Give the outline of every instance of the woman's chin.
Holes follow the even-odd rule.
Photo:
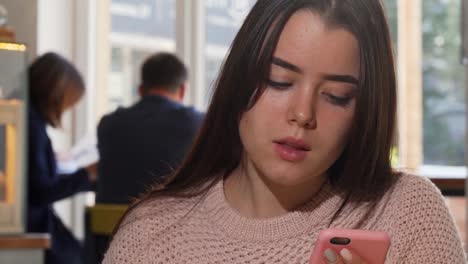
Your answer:
[[[274,175],[274,174],[265,177],[268,185],[280,186],[287,187],[292,187],[299,186],[305,184],[311,180],[307,177],[299,175]]]

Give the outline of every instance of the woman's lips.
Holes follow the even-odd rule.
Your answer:
[[[298,162],[304,160],[306,156],[308,151],[310,151],[310,147],[306,144],[298,140],[295,140],[288,139],[284,140],[274,141],[275,146],[275,150],[281,159],[292,162]]]

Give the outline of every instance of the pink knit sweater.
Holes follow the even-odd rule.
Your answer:
[[[222,183],[218,183],[202,200],[198,197],[188,199],[176,198],[160,198],[139,207],[128,216],[113,240],[105,257],[104,263],[243,263],[307,263],[313,248],[319,231],[326,228],[332,216],[338,208],[342,200],[332,189],[330,185],[325,184],[312,201],[294,211],[278,217],[263,219],[251,219],[241,216],[226,203]],[[332,227],[369,229],[387,231],[391,238],[391,245],[385,264],[395,263],[440,264],[465,264],[465,255],[453,221],[441,194],[431,182],[419,176],[403,175],[385,195],[371,215],[359,226],[359,221],[367,211],[364,204],[357,208],[347,207],[338,219],[333,222]]]

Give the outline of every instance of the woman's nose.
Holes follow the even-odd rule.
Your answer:
[[[308,93],[299,93],[295,96],[293,98],[290,103],[288,114],[288,123],[299,125],[297,126],[308,129],[312,129],[316,128],[317,124],[316,115],[316,97],[310,92]]]

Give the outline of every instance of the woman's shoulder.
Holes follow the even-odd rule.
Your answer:
[[[398,174],[395,182],[385,195],[391,203],[391,205],[388,209],[393,210],[398,214],[407,214],[421,216],[425,215],[428,216],[428,214],[418,211],[424,211],[429,210],[434,213],[440,211],[447,211],[447,207],[444,199],[440,191],[430,179],[426,177],[404,172]]]
[[[393,186],[386,195],[388,195],[390,202],[386,204],[385,209],[386,213],[379,218],[380,225],[392,236],[392,248],[389,255],[395,261],[391,263],[464,263],[464,255],[459,236],[452,217],[451,216],[445,200],[438,188],[426,177],[405,173],[401,173]]]
[[[170,222],[180,218],[186,214],[196,203],[196,197],[192,197],[188,198],[184,197],[174,197],[162,196],[164,197],[151,198],[137,203],[128,213],[122,221],[121,228],[123,228],[128,225],[131,225],[145,223],[152,225],[161,225],[170,224]]]
[[[153,240],[158,238],[163,232],[168,231],[177,224],[177,222],[187,215],[196,204],[197,197],[188,198],[168,197],[159,197],[141,202],[131,209],[124,218],[112,240],[109,248],[105,255],[104,263],[132,263],[137,258],[144,259]]]
[[[399,171],[401,172],[396,172],[396,180],[395,182],[396,186],[408,188],[419,188],[423,187],[428,188],[434,190],[439,190],[437,188],[428,177],[423,176],[403,171]]]
[[[439,189],[426,177],[421,176],[404,172],[397,172],[395,176],[394,182],[378,200],[369,203],[372,205],[372,217],[369,218],[369,225],[377,225],[386,229],[395,229],[395,225],[400,225],[404,229],[414,226],[418,226],[420,222],[435,221],[441,216],[444,216],[444,220],[450,221],[450,217],[446,203]],[[365,204],[364,208],[367,208],[368,204]],[[363,212],[367,212],[365,209]]]
[[[412,232],[430,224],[438,225],[441,223],[449,225],[452,224],[451,218],[446,202],[439,189],[426,177],[416,175],[402,172],[398,174],[396,179],[393,185],[385,194],[382,199],[378,202],[374,222],[385,229],[390,229],[398,233]]]
[[[392,189],[393,196],[398,199],[403,199],[402,202],[408,200],[411,202],[418,201],[430,203],[431,201],[438,200],[443,200],[443,197],[440,191],[430,179],[426,177],[418,175],[408,173],[404,172],[400,172],[397,176],[395,183]]]

